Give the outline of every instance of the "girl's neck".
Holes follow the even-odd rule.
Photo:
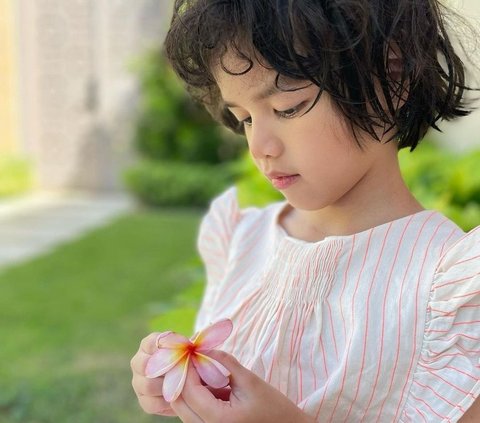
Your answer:
[[[353,188],[334,204],[330,205],[319,210],[304,210],[296,209],[289,205],[284,209],[278,219],[279,224],[285,229],[288,234],[296,238],[311,242],[319,241],[328,236],[338,236],[355,234],[380,225],[424,210],[423,206],[418,202],[409,190],[402,178],[398,164],[398,160],[395,155],[394,163],[387,163],[366,173]]]

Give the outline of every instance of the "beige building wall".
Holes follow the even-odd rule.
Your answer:
[[[170,0],[14,0],[18,32],[20,105],[22,120],[22,148],[34,161],[40,187],[48,189],[70,189],[116,190],[121,187],[121,172],[132,160],[131,144],[135,114],[138,102],[138,81],[128,68],[129,62],[148,46],[159,45],[163,37],[170,11]]]
[[[479,110],[475,110],[471,115],[464,117],[452,122],[443,122],[439,125],[443,132],[431,131],[430,136],[447,149],[458,152],[464,152],[480,148],[480,105],[480,101],[476,101],[475,105]],[[467,67],[470,71],[468,82],[473,86],[480,88],[480,39],[467,33],[468,37],[464,42],[469,51],[467,55],[463,55],[463,59]],[[457,11],[468,19],[476,31],[480,31],[480,0],[448,0],[447,3]],[[461,28],[455,27],[454,30],[462,32]],[[475,96],[480,97],[480,93],[474,93],[472,97]]]
[[[13,0],[0,0],[0,155],[15,153],[19,151],[19,117],[18,115],[17,56],[16,44],[17,45],[15,22],[13,4]]]

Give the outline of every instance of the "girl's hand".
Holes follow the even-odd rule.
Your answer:
[[[162,396],[163,377],[151,379],[145,377],[145,367],[148,360],[153,353],[157,351],[156,340],[160,333],[152,333],[141,341],[139,349],[130,362],[133,375],[132,381],[132,385],[141,407],[146,413],[167,416],[176,416],[176,414]]]
[[[189,369],[185,385],[180,397],[169,405],[184,423],[257,423],[313,423],[313,418],[302,412],[296,405],[280,392],[240,364],[233,356],[221,351],[212,351],[208,354],[221,363],[231,372],[229,388],[221,390],[214,390],[203,385],[197,373],[193,368]]]

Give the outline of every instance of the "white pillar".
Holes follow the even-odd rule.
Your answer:
[[[480,110],[476,110],[470,115],[451,122],[442,122],[439,126],[443,132],[431,131],[429,137],[433,139],[446,148],[453,151],[462,152],[480,148]],[[466,47],[470,50],[467,57],[460,51],[463,60],[470,72],[469,79],[469,83],[474,86],[480,88],[480,40],[479,40],[467,32],[467,36]],[[475,30],[479,31],[480,25],[480,1],[476,0],[448,0],[448,5],[465,17],[470,21]],[[480,109],[480,101],[476,101],[476,106]],[[480,92],[470,95],[480,97]],[[462,30],[461,28],[455,27],[454,31]]]
[[[131,142],[134,116],[138,94],[138,83],[127,67],[130,57],[140,53],[149,44],[160,45],[171,6],[170,0],[139,0],[134,2],[125,0],[18,0],[18,4],[21,102],[24,150],[34,158],[40,186],[49,189],[79,188],[86,189],[116,189],[121,186],[119,173],[131,156]]]

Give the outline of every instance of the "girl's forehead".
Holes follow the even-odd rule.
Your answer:
[[[254,59],[247,59],[238,55],[231,51],[227,51],[223,57],[217,61],[213,71],[217,84],[224,99],[240,96],[243,97],[253,94],[256,99],[262,99],[270,96],[278,92],[292,90],[305,87],[307,85],[305,80],[296,80],[279,74],[265,62]]]
[[[272,69],[267,69],[255,60],[249,61],[245,58],[241,58],[232,53],[226,53],[221,60],[217,62],[213,70],[214,77],[223,97],[225,93],[238,94],[242,92],[259,89],[264,86],[270,86],[275,84],[277,72]]]

